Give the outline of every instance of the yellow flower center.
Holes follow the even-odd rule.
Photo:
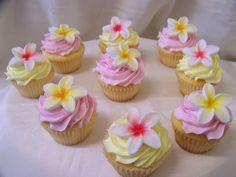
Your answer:
[[[175,30],[181,33],[185,33],[186,28],[186,24],[177,22],[175,25]]]
[[[67,36],[71,31],[70,29],[66,29],[62,27],[60,27],[57,32],[58,36],[59,35]]]
[[[57,94],[55,96],[58,98],[60,98],[60,100],[65,100],[67,98],[68,94],[68,90],[64,88],[60,88],[62,89],[58,90]]]
[[[216,107],[216,102],[214,98],[208,98],[208,100],[206,100],[206,104],[207,108],[210,108],[211,109]]]
[[[124,61],[124,59],[128,59],[129,61],[130,57],[130,54],[126,52],[122,52],[121,55],[121,57]]]

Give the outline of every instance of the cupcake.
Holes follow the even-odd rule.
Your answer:
[[[197,42],[196,46],[195,46],[191,48],[186,48],[183,50],[184,54],[183,58],[180,60],[176,70],[177,76],[179,82],[179,86],[180,90],[183,95],[188,94],[194,91],[202,89],[202,88],[205,83],[209,83],[214,85],[218,84],[221,80],[222,75],[222,71],[220,65],[220,58],[218,54],[216,53],[219,51],[219,47],[212,45],[207,45],[206,41],[202,39]]]
[[[203,153],[208,151],[215,147],[218,142],[223,138],[227,131],[231,122],[232,118],[232,114],[230,110],[227,106],[231,102],[231,97],[226,94],[222,94],[222,93],[215,95],[214,87],[210,84],[206,83],[201,91],[196,91],[190,94],[185,96],[183,100],[178,107],[174,112],[171,119],[175,134],[176,141],[179,145],[183,149],[192,153]]]
[[[49,27],[49,33],[44,34],[44,40],[40,41],[42,42],[42,50],[44,55],[52,64],[54,68],[57,73],[70,73],[75,71],[80,67],[85,48],[85,47],[81,40],[79,36],[79,31],[64,24],[62,24],[58,27]]]
[[[189,21],[187,17],[183,16],[178,19],[178,21],[174,20],[176,19],[169,18],[167,21],[168,26],[163,28],[162,32],[159,32],[158,38],[158,47],[160,58],[161,63],[169,67],[175,68],[179,61],[183,56],[183,54],[182,50],[186,47],[193,47],[196,42],[196,36],[197,28],[193,25],[188,23]]]
[[[40,53],[36,51],[36,44],[32,43],[28,43],[24,48],[17,47],[12,49],[12,52],[14,56],[10,61],[8,64],[6,73],[5,73],[7,77],[7,80],[10,80],[22,96],[30,98],[36,98],[43,94],[43,85],[45,84],[53,81],[54,72],[53,68],[48,60],[46,60],[44,56]]]
[[[112,100],[121,102],[130,100],[136,96],[140,88],[140,86],[144,76],[144,65],[142,60],[140,57],[140,52],[135,49],[130,49],[127,44],[123,43],[118,46],[114,47],[108,47],[106,53],[101,55],[100,61],[97,61],[97,66],[94,70],[97,74],[97,78],[102,89],[105,95]]]
[[[100,42],[99,43],[99,47],[103,54],[104,52],[105,54],[107,46],[108,47],[111,47],[116,46],[122,43],[126,43],[130,48],[138,48],[139,42],[139,37],[137,33],[132,29],[130,27],[132,22],[126,19],[121,19],[117,17],[112,17],[111,20],[111,24],[104,26],[103,29],[102,35],[99,35]]]
[[[39,114],[39,118],[43,126],[53,138],[57,142],[61,144],[67,145],[71,145],[76,144],[84,140],[90,133],[94,125],[96,118],[96,105],[95,101],[91,95],[87,93],[86,89],[72,86],[73,82],[73,76],[66,76],[60,80],[58,85],[51,83],[44,85],[45,95],[40,96],[38,106]]]
[[[171,144],[169,139],[167,130],[162,126],[160,122],[157,114],[153,112],[148,114],[143,117],[139,116],[137,109],[131,109],[127,115],[128,116],[123,116],[115,121],[110,127],[108,131],[108,135],[103,142],[104,146],[104,151],[105,155],[110,163],[113,167],[121,176],[126,177],[134,177],[149,176],[156,170],[166,157],[171,148]]]

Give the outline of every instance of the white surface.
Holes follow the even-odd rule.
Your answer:
[[[235,48],[236,44],[236,0],[227,0],[227,2],[223,0],[127,0],[96,0],[9,0],[0,0],[0,56],[1,60],[0,71],[4,71],[8,62],[12,56],[10,49],[17,46],[23,46],[29,42],[33,42],[37,43],[39,48],[44,34],[49,26],[56,25],[62,23],[66,23],[78,29],[81,33],[82,40],[88,40],[97,39],[99,34],[101,34],[103,26],[109,23],[111,17],[115,15],[123,18],[127,18],[133,21],[132,27],[142,36],[155,39],[158,33],[166,23],[168,17],[178,18],[184,15],[189,17],[190,21],[198,27],[198,34],[199,38],[204,38],[210,43],[220,46],[222,55],[224,59],[232,59],[236,60],[236,52]]]
[[[140,110],[145,111],[155,110],[161,114],[163,124],[168,128],[173,146],[173,150],[167,159],[152,177],[156,176],[161,177],[187,177],[191,176],[206,177],[220,177],[224,176],[231,177],[235,176],[236,150],[236,124],[234,119],[230,129],[224,138],[215,149],[203,155],[197,155],[186,152],[179,147],[175,142],[172,128],[169,119],[178,102],[182,97],[179,91],[174,69],[171,69],[161,65],[157,56],[156,43],[154,40],[142,39],[140,48],[145,65],[145,78],[143,84],[139,93],[135,99],[126,103],[122,103],[112,102],[104,96],[96,80],[95,73],[91,72],[95,65],[95,60],[99,58],[98,41],[93,41],[85,42],[86,46],[86,50],[83,63],[80,69],[71,75],[76,76],[76,85],[80,85],[86,87],[94,96],[97,101],[98,107],[98,120],[90,136],[82,143],[75,146],[64,146],[56,143],[45,130],[41,127],[36,107],[37,100],[24,98],[20,96],[13,86],[8,85],[0,93],[1,100],[0,137],[0,177],[105,177],[117,177],[119,176],[105,158],[102,152],[102,140],[106,133],[106,130],[112,122],[122,114],[126,112],[128,107],[133,106],[137,106]],[[234,73],[236,69],[236,63],[224,61],[221,62],[224,69],[223,81],[217,87],[217,91],[227,92],[233,96],[233,102],[229,107],[235,111],[236,107],[236,81]],[[57,75],[57,81],[61,76]],[[2,87],[2,79],[0,82]]]

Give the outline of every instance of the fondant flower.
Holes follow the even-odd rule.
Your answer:
[[[210,67],[212,64],[212,60],[211,55],[218,52],[219,51],[219,47],[212,45],[207,45],[206,41],[203,39],[202,39],[198,41],[195,47],[189,48],[187,48],[183,49],[184,54],[189,58],[189,65],[192,66],[197,64],[201,62],[204,65],[208,67]]]
[[[111,41],[115,40],[120,34],[123,38],[127,39],[129,36],[129,32],[128,27],[130,27],[131,23],[131,21],[127,20],[120,19],[117,17],[112,17],[111,20],[111,24],[107,25],[103,27],[103,30],[109,32],[109,40]]]
[[[35,64],[35,62],[40,62],[44,61],[44,58],[42,54],[38,52],[36,52],[36,44],[34,43],[27,43],[24,48],[18,47],[12,49],[12,52],[14,56],[10,61],[9,64],[9,66],[14,66],[12,67],[18,66],[24,64],[25,69],[26,71],[30,71],[34,68]]]
[[[140,117],[137,109],[131,109],[128,114],[126,118],[127,119],[127,123],[125,124],[115,125],[111,128],[111,132],[116,135],[121,137],[125,137],[128,138],[127,146],[127,150],[129,154],[133,154],[137,152],[139,150],[143,143],[155,149],[156,149],[160,148],[161,144],[160,138],[158,134],[152,129],[159,121],[158,117],[156,113],[150,113],[144,116],[145,117]]]
[[[83,97],[87,95],[87,93],[86,89],[82,88],[72,88],[73,81],[73,77],[71,76],[68,76],[64,77],[60,80],[58,85],[51,83],[44,85],[44,87],[43,88],[47,97],[43,105],[44,109],[45,109],[49,110],[54,109],[60,106],[62,106],[65,110],[69,112],[73,112],[75,108],[75,104],[76,98],[78,98]]]
[[[80,32],[77,30],[73,28],[70,28],[69,25],[64,24],[60,24],[59,28],[57,27],[49,27],[49,29],[48,29],[51,35],[50,39],[56,41],[58,41],[64,39],[69,43],[73,43],[76,37],[80,35]]]
[[[187,17],[183,16],[178,19],[178,21],[174,20],[176,19],[168,18],[167,22],[168,24],[168,34],[172,36],[176,36],[177,35],[179,39],[182,43],[185,43],[187,41],[188,37],[188,33],[193,33],[197,31],[197,29],[194,25],[190,24],[188,24],[189,21]]]
[[[210,122],[214,117],[214,115],[216,115],[215,117],[220,121],[224,123],[226,123],[230,121],[230,116],[229,112],[225,106],[231,102],[231,98],[229,95],[225,94],[219,94],[215,95],[215,91],[213,86],[210,84],[206,83],[203,88],[201,92],[193,93],[189,95],[189,99],[192,103],[200,108],[198,113],[199,113],[198,119],[199,123],[204,124],[206,124]]]
[[[107,53],[110,57],[114,59],[113,66],[118,67],[122,67],[126,65],[133,71],[136,71],[138,68],[138,64],[137,57],[139,57],[141,55],[139,51],[135,49],[131,48],[129,48],[127,44],[123,43],[118,46],[114,47],[108,47],[107,49]]]

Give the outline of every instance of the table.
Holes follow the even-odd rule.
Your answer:
[[[117,177],[119,176],[108,162],[103,154],[102,141],[110,124],[121,115],[126,112],[129,107],[136,106],[143,112],[155,110],[162,116],[161,121],[168,130],[174,148],[168,157],[152,177],[156,176],[161,177],[187,177],[191,176],[206,177],[220,177],[224,176],[231,177],[235,176],[236,150],[236,124],[234,120],[229,131],[216,148],[206,154],[200,155],[192,154],[184,151],[175,142],[172,128],[169,120],[171,114],[182,97],[178,89],[178,85],[174,69],[166,67],[160,63],[156,46],[156,41],[142,38],[140,44],[140,48],[145,65],[145,76],[143,84],[139,93],[135,99],[129,102],[119,103],[111,101],[104,96],[96,80],[96,75],[91,71],[96,65],[95,61],[99,58],[100,52],[98,48],[98,40],[85,42],[86,48],[83,64],[80,69],[71,75],[75,76],[76,85],[84,86],[95,98],[97,102],[98,120],[90,136],[83,143],[73,146],[64,146],[56,143],[42,127],[38,118],[37,105],[37,100],[24,98],[20,96],[13,86],[6,84],[1,77],[0,108],[1,115],[0,122],[0,177],[105,177]],[[236,63],[226,61],[222,61],[222,65],[224,72],[222,82],[217,86],[216,90],[228,93],[233,96],[233,102],[229,105],[232,110],[236,110],[236,80],[235,75],[236,67]],[[55,80],[58,81],[63,75],[56,74]]]

